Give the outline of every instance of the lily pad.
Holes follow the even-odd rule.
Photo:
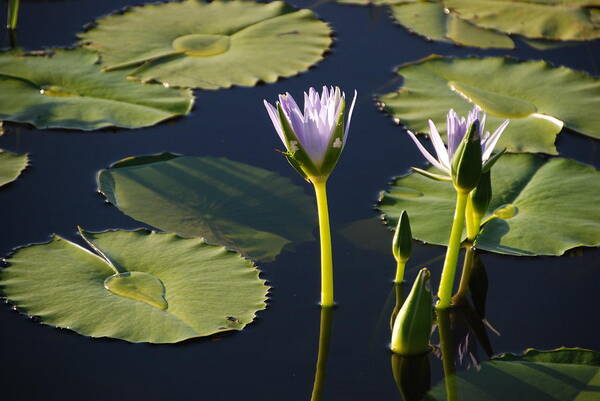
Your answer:
[[[159,85],[146,85],[126,80],[126,74],[122,72],[106,73],[101,72],[97,54],[83,49],[65,50],[56,50],[32,53],[8,52],[0,53],[0,90],[3,95],[0,99],[0,120],[31,124],[38,128],[62,128],[84,130],[92,130],[108,127],[136,128],[154,125],[164,120],[189,113],[193,104],[193,96],[189,90],[170,89]]]
[[[260,81],[271,83],[282,77],[289,77],[304,71],[322,59],[324,52],[332,45],[331,30],[327,24],[317,19],[312,11],[306,9],[296,10],[284,2],[276,1],[267,4],[248,1],[214,1],[209,3],[199,0],[185,0],[181,2],[156,3],[132,8],[122,13],[107,16],[99,19],[94,27],[79,35],[84,46],[99,52],[107,70],[136,67],[127,73],[130,78],[146,81],[156,80],[172,86],[189,87],[208,89],[228,88],[233,85],[254,86]]]
[[[522,62],[509,58],[498,57],[482,58],[452,58],[433,55],[415,63],[400,66],[396,72],[404,78],[403,86],[394,92],[379,96],[382,108],[397,121],[413,131],[423,133],[428,130],[427,121],[431,118],[440,130],[445,131],[446,114],[452,107],[459,115],[466,115],[475,103],[488,114],[487,126],[493,128],[498,126],[506,119],[512,120],[497,145],[498,150],[505,147],[511,152],[537,152],[557,154],[554,144],[556,136],[564,126],[585,135],[600,139],[600,113],[595,112],[600,108],[600,80],[587,74],[564,67],[555,67],[544,61],[530,61]]]
[[[513,41],[509,36],[499,32],[479,27],[461,19],[451,13],[446,12],[445,8],[441,1],[430,1],[422,0],[408,3],[397,4],[390,7],[393,18],[410,31],[431,40],[446,42],[453,42],[457,44],[482,48],[498,48],[513,49],[515,46]]]
[[[483,220],[483,227],[477,239],[477,248],[497,253],[521,256],[544,255],[560,255],[569,249],[580,246],[600,246],[600,210],[597,206],[600,189],[600,173],[592,167],[564,158],[545,159],[534,154],[503,155],[492,170],[492,180],[493,196],[487,213]],[[451,183],[435,181],[413,173],[395,179],[389,189],[380,196],[379,208],[390,226],[394,227],[402,210],[407,210],[410,216],[413,237],[425,242],[442,245],[447,245],[455,203],[455,193]]]
[[[0,186],[7,184],[17,179],[18,177],[27,166],[28,164],[28,157],[26,154],[22,155],[14,154],[10,152],[0,149]]]
[[[100,171],[98,177],[99,191],[105,195],[108,201],[133,218],[165,231],[175,232],[185,237],[202,236],[209,242],[224,245],[254,259],[272,262],[285,246],[295,242],[313,240],[312,232],[316,222],[313,199],[305,194],[302,188],[294,184],[290,180],[270,171],[222,158],[178,156],[171,154],[162,154],[124,159],[105,170]]]
[[[567,1],[543,0],[444,0],[445,7],[458,16],[482,28],[491,29],[510,34],[518,34],[529,38],[540,39],[575,41],[591,40],[600,38],[600,23],[596,20],[595,15],[598,11],[591,8],[600,6],[600,2],[596,0],[571,0]]]
[[[464,401],[589,401],[600,399],[600,353],[579,348],[561,348],[550,351],[541,351],[529,349],[522,355],[505,354],[495,357],[491,361],[482,363],[480,371],[474,369],[459,372],[451,382],[456,384],[450,388],[455,391],[457,399]],[[434,400],[447,400],[445,383],[443,382],[433,388],[429,395]]]
[[[81,233],[95,253],[55,235],[49,243],[28,246],[20,249],[8,259],[9,267],[0,271],[0,286],[8,300],[24,313],[39,317],[44,324],[73,330],[83,335],[94,337],[111,337],[133,342],[172,343],[221,332],[242,329],[253,320],[256,312],[265,308],[267,287],[253,264],[239,255],[224,248],[207,244],[201,239],[184,239],[174,234],[150,232],[146,230],[128,231],[119,230],[99,233]]]

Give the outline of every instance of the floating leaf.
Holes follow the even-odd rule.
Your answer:
[[[289,77],[306,70],[321,59],[331,44],[331,31],[327,24],[317,19],[311,10],[303,9],[297,11],[284,2],[276,1],[266,4],[249,1],[215,1],[208,3],[198,0],[185,0],[181,2],[149,4],[99,19],[95,27],[79,35],[84,46],[100,52],[107,70],[136,67],[128,72],[130,77],[144,81],[156,80],[174,86],[210,89],[227,88],[233,85],[254,86],[260,81],[272,83],[281,77]]]
[[[83,335],[94,337],[111,337],[133,342],[172,343],[225,331],[242,329],[253,320],[256,312],[265,308],[267,287],[253,264],[236,254],[221,247],[206,244],[202,239],[184,239],[174,234],[150,232],[146,230],[128,231],[117,230],[100,233],[81,233],[96,254],[55,235],[49,243],[28,246],[20,249],[8,260],[10,266],[0,272],[0,284],[6,297],[22,312],[39,317],[44,324],[71,329]]]
[[[460,17],[483,28],[491,29],[510,34],[518,34],[529,38],[572,41],[590,40],[600,38],[600,23],[594,20],[598,9],[593,12],[591,7],[600,5],[599,0],[571,0],[567,1],[545,0],[541,1],[523,0],[444,0],[444,6]]]
[[[189,113],[193,103],[193,97],[190,91],[170,89],[157,85],[145,85],[126,80],[126,74],[122,72],[106,73],[101,72],[97,54],[81,49],[74,50],[55,50],[32,54],[10,52],[0,53],[0,120],[31,124],[38,128],[61,128],[85,130],[92,130],[112,126],[130,128],[149,126],[164,120]]]
[[[477,248],[498,253],[522,256],[535,255],[560,255],[569,249],[580,246],[600,246],[600,210],[597,206],[600,189],[600,173],[591,167],[568,159],[558,158],[547,160],[537,155],[503,155],[492,169],[493,196],[487,213],[483,220],[483,228],[477,239]],[[407,210],[410,215],[414,238],[429,243],[447,245],[455,203],[455,193],[451,183],[435,181],[413,173],[394,180],[389,190],[381,194],[379,206],[390,226],[394,226],[402,210]]]
[[[0,187],[15,180],[28,165],[28,157],[26,154],[22,155],[13,154],[13,153],[0,149]]]
[[[472,369],[458,373],[452,381],[457,398],[461,401],[536,401],[540,400],[555,401],[590,401],[600,399],[600,353],[579,348],[560,348],[549,351],[528,350],[522,355],[505,354],[495,357],[491,361],[482,363],[481,370]],[[442,382],[433,388],[428,396],[435,400],[446,400],[446,384]]]
[[[410,130],[422,133],[428,131],[427,122],[431,118],[440,130],[445,131],[446,114],[452,107],[459,115],[466,115],[475,103],[489,115],[485,126],[494,129],[505,119],[511,120],[497,147],[499,149],[505,147],[512,152],[541,152],[551,154],[557,154],[554,144],[555,138],[564,125],[585,135],[600,139],[600,113],[595,112],[600,108],[600,79],[565,67],[555,67],[544,61],[534,61],[520,62],[510,58],[495,57],[489,58],[452,58],[431,56],[417,62],[400,66],[396,72],[404,78],[404,84],[399,90],[379,97],[385,111]]]
[[[450,13],[446,13],[444,6],[440,1],[417,1],[390,6],[392,17],[410,31],[431,40],[446,42],[453,42],[461,45],[485,48],[503,48],[510,49],[514,48],[514,43],[510,37],[502,33],[478,27],[457,17]]]
[[[253,258],[265,261],[272,261],[288,243],[313,239],[312,232],[316,219],[313,200],[304,193],[303,189],[275,173],[259,168],[222,158],[177,156],[169,154],[125,159],[100,172],[98,178],[99,189],[112,204],[131,217],[165,231],[175,232],[181,235],[204,237],[207,241],[227,246]]]

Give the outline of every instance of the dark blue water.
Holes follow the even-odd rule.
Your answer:
[[[521,59],[543,59],[599,75],[600,43],[596,42],[542,52],[523,46],[513,51],[484,51],[428,42],[393,24],[383,9],[297,1],[298,7],[311,7],[335,29],[336,41],[332,52],[313,70],[275,84],[216,91],[196,91],[196,107],[189,116],[146,129],[82,133],[57,130],[41,131],[13,124],[0,139],[0,148],[31,154],[31,166],[16,182],[0,189],[0,255],[7,255],[14,247],[47,240],[51,232],[76,240],[75,229],[78,224],[88,230],[129,229],[144,226],[119,212],[96,193],[95,172],[124,157],[167,151],[192,155],[222,156],[278,172],[311,190],[273,149],[281,146],[261,103],[263,98],[273,100],[278,93],[288,91],[297,96],[310,86],[339,85],[348,92],[357,89],[359,96],[346,149],[329,183],[338,307],[335,312],[324,400],[371,401],[400,399],[391,374],[387,344],[389,340],[388,318],[393,302],[392,285],[394,262],[388,251],[391,234],[377,222],[373,204],[391,176],[405,172],[410,166],[423,161],[402,129],[375,108],[372,94],[390,91],[399,85],[392,67],[435,53],[449,55],[491,55],[508,54]],[[270,307],[241,333],[171,345],[135,345],[116,340],[89,339],[66,330],[55,329],[35,323],[6,306],[0,307],[0,398],[4,400],[126,400],[293,401],[310,399],[319,332],[319,287],[318,242],[299,244],[295,253],[283,253],[276,262],[259,266],[273,287]],[[491,337],[495,352],[521,351],[528,347],[580,346],[600,350],[599,322],[594,294],[600,289],[600,251],[596,249],[573,250],[563,257],[519,258],[483,254],[489,277],[488,318],[503,335]],[[26,1],[22,5],[18,42],[27,49],[72,45],[83,24],[124,5],[143,4],[139,1],[107,0],[68,0],[64,1]],[[562,155],[600,166],[599,141],[564,131],[557,144]],[[417,266],[444,253],[442,248],[418,246],[409,268],[409,281],[415,276]],[[428,265],[438,278],[441,258]],[[433,361],[434,383],[439,379],[440,365]]]

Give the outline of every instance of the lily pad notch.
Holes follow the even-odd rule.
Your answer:
[[[132,7],[123,12],[99,18],[87,31],[78,34],[82,46],[101,53],[104,71],[126,70],[128,78],[144,82],[157,81],[169,86],[207,89],[211,90],[235,86],[253,86],[260,82],[272,83],[283,77],[290,77],[304,71],[322,59],[332,44],[332,31],[328,24],[320,20],[308,9],[296,9],[281,0],[265,3],[235,0],[206,2],[201,0],[183,0]]]
[[[117,230],[94,233],[78,229],[82,238],[92,251],[53,234],[49,243],[31,245],[18,249],[7,259],[8,267],[0,271],[0,287],[6,298],[22,312],[39,318],[44,324],[73,330],[80,334],[93,337],[111,337],[131,342],[172,343],[222,332],[241,330],[254,319],[257,312],[266,308],[268,287],[254,264],[237,254],[222,247],[207,244],[199,238],[183,238],[171,233],[159,233],[143,229],[132,231]]]

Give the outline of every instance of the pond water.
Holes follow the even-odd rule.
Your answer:
[[[196,105],[191,115],[149,128],[133,130],[107,130],[91,133],[58,130],[44,131],[10,124],[7,135],[0,137],[0,148],[31,155],[31,165],[19,180],[0,190],[1,255],[8,255],[14,247],[47,240],[52,232],[77,242],[76,225],[94,232],[111,228],[133,229],[144,225],[126,216],[96,193],[96,172],[123,157],[167,151],[196,156],[220,156],[275,171],[312,191],[274,149],[281,146],[261,102],[287,90],[296,96],[310,86],[338,85],[348,92],[356,88],[359,94],[347,147],[328,185],[333,239],[337,307],[334,312],[323,400],[394,400],[401,399],[390,369],[389,316],[394,305],[393,279],[395,264],[389,249],[392,235],[378,220],[373,204],[392,176],[406,172],[410,166],[423,164],[407,134],[374,106],[373,94],[394,90],[399,84],[392,67],[436,53],[446,55],[511,55],[520,59],[542,59],[599,75],[600,41],[540,52],[520,44],[514,51],[485,51],[426,41],[395,25],[382,8],[344,6],[325,2],[293,1],[294,6],[311,8],[334,28],[336,40],[331,53],[314,68],[305,73],[269,85],[213,91],[196,91]],[[0,358],[4,368],[0,380],[0,398],[7,400],[131,400],[290,401],[311,399],[319,337],[319,253],[317,240],[296,245],[296,251],[282,253],[275,262],[258,265],[273,288],[268,308],[242,332],[189,341],[175,345],[130,344],[121,340],[91,339],[72,332],[41,325],[13,311],[7,304],[0,308]],[[520,352],[530,347],[545,349],[573,345],[600,351],[600,342],[596,295],[600,288],[600,249],[571,250],[561,257],[526,258],[482,254],[489,278],[487,318],[502,335],[489,334],[494,352]],[[28,50],[71,45],[84,24],[125,5],[144,4],[134,0],[69,0],[61,1],[24,1],[21,8],[18,43]],[[600,142],[565,130],[557,142],[560,154],[600,168]],[[417,244],[406,275],[411,283],[420,265],[431,269],[436,288],[445,248]],[[432,383],[437,383],[442,376],[441,362],[432,357]]]

